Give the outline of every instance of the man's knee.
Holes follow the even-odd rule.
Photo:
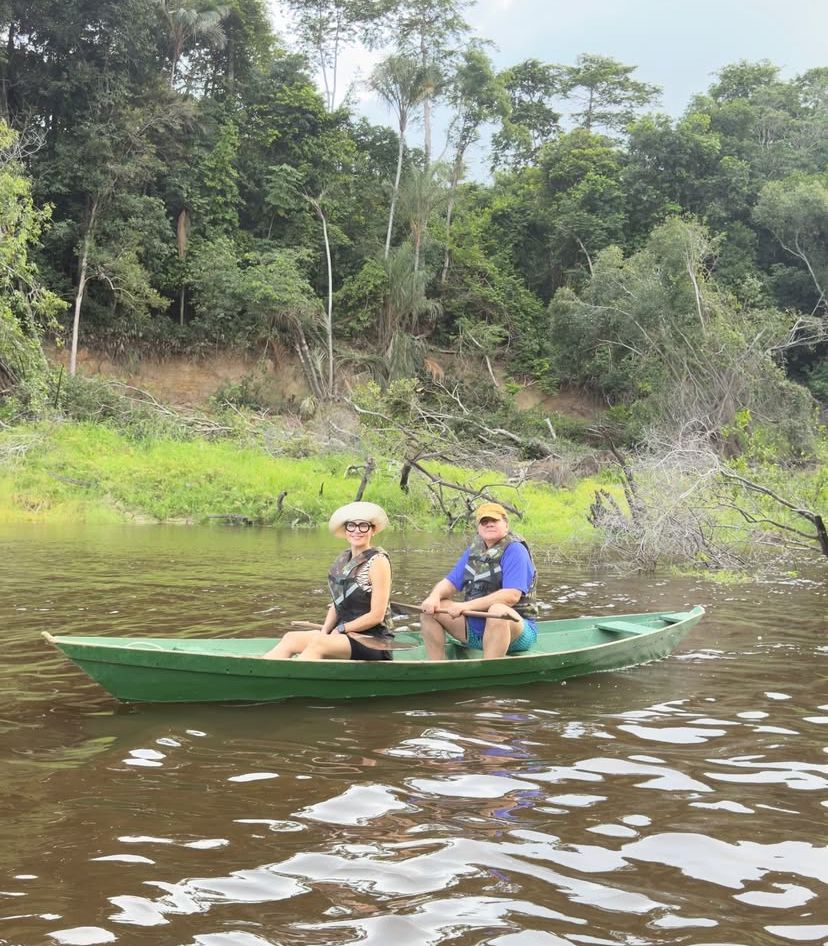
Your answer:
[[[502,620],[506,620],[514,622],[519,622],[521,618],[514,609],[502,603],[495,603],[488,609],[489,619],[493,618]]]
[[[425,633],[432,633],[443,632],[444,628],[435,615],[425,613],[421,615],[421,630]]]

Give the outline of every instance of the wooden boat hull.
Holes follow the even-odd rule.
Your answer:
[[[292,697],[347,698],[406,695],[447,690],[515,686],[542,681],[555,682],[579,676],[643,664],[669,655],[705,612],[699,605],[688,612],[610,616],[539,622],[538,644],[527,654],[483,661],[481,652],[448,643],[446,661],[426,662],[423,647],[398,652],[393,661],[308,661],[259,659],[275,643],[272,638],[210,639],[119,638],[42,635],[117,699],[127,702],[165,702],[274,701]]]

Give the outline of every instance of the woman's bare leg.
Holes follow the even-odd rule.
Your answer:
[[[315,637],[309,641],[302,651],[297,656],[296,660],[342,659],[351,659],[350,643],[346,635],[337,633],[327,634],[317,633]]]
[[[292,631],[285,634],[276,646],[266,653],[262,655],[264,659],[287,659],[302,652],[314,638],[322,636],[320,631]]]

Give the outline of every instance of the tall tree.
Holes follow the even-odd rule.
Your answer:
[[[66,305],[59,298],[42,286],[38,272],[29,255],[49,217],[48,211],[37,210],[32,199],[30,181],[24,176],[17,149],[17,137],[0,118],[0,232],[3,238],[0,242],[0,402],[4,395],[14,393],[26,405],[38,406],[45,393],[47,366],[40,344],[41,329]]]
[[[782,82],[779,77],[779,69],[766,61],[755,63],[742,61],[722,68],[708,93],[693,100],[691,110],[710,115],[711,129],[719,135],[723,154],[748,163],[755,193],[766,181],[785,176],[801,168],[803,152],[801,147],[803,110],[799,91],[793,83]]]
[[[369,47],[380,37],[383,20],[392,0],[281,0],[294,15],[296,29],[300,43],[312,63],[319,69],[322,79],[326,106],[329,111],[334,111],[338,104],[338,74],[341,54],[348,46],[360,41]]]
[[[439,163],[434,163],[422,168],[415,166],[410,168],[401,193],[401,211],[408,220],[410,228],[413,251],[413,269],[416,274],[420,270],[425,239],[431,217],[447,200],[445,166]]]
[[[816,292],[814,311],[820,311],[828,317],[828,181],[818,177],[795,176],[781,181],[769,182],[763,189],[755,209],[755,219],[772,232],[784,250],[805,267]]]
[[[460,42],[469,32],[470,28],[461,13],[473,0],[396,0],[393,18],[395,35],[400,48],[419,60],[421,67],[432,80],[423,101],[424,145],[424,162],[426,166],[430,163],[432,152],[432,112],[434,99],[440,92],[441,78],[457,53]]]
[[[622,153],[609,138],[579,128],[542,148],[539,158],[544,177],[543,214],[548,223],[550,268],[556,285],[579,280],[582,273],[593,270],[593,259],[598,251],[613,243],[623,242],[626,221],[623,191],[621,185]]]
[[[169,40],[169,80],[171,88],[176,85],[179,67],[182,59],[191,44],[202,42],[220,48],[224,46],[227,38],[222,22],[229,12],[227,7],[212,0],[157,0],[161,12],[167,27]]]
[[[508,98],[499,78],[495,73],[490,60],[483,50],[472,45],[463,54],[461,61],[448,86],[447,98],[454,110],[449,132],[449,141],[454,148],[446,210],[446,243],[441,282],[446,283],[450,263],[452,218],[457,189],[463,177],[466,153],[471,145],[478,139],[481,126],[499,116],[504,116],[508,111]]]
[[[419,61],[404,55],[392,55],[379,64],[372,73],[370,82],[372,87],[395,113],[397,119],[399,138],[396,170],[391,197],[384,253],[384,258],[388,259],[391,243],[395,212],[399,194],[405,147],[405,134],[413,111],[425,98],[432,84],[431,71],[428,67],[423,67]]]
[[[540,147],[560,132],[560,113],[553,101],[562,95],[562,68],[551,64],[546,64],[536,59],[529,59],[505,70],[500,77],[509,98],[510,109],[504,114],[502,125],[493,138],[493,167],[509,166],[516,168],[533,163]]]
[[[156,168],[156,133],[161,135],[175,128],[181,116],[164,103],[157,103],[152,110],[148,106],[132,107],[107,91],[91,107],[83,122],[79,121],[72,135],[62,138],[56,147],[54,166],[62,175],[64,186],[71,187],[72,199],[70,230],[76,234],[75,252],[77,267],[70,352],[70,375],[75,373],[82,310],[90,281],[98,278],[116,295],[121,294],[126,301],[136,296],[136,284],[129,287],[114,277],[113,265],[118,267],[125,263],[124,246],[133,246],[133,239],[142,211],[138,210],[133,194],[146,186]],[[160,302],[147,287],[146,299]]]
[[[589,131],[595,128],[602,128],[609,132],[623,132],[634,118],[638,110],[653,103],[661,93],[659,87],[633,79],[632,74],[638,67],[625,65],[609,57],[582,53],[577,59],[575,65],[565,70],[563,90],[566,95],[582,107],[571,115],[579,126]]]

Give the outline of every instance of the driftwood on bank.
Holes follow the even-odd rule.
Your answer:
[[[256,520],[248,516],[241,514],[228,513],[226,514],[210,514],[205,517],[209,520],[219,520],[234,525],[239,525],[250,526],[258,523],[261,520]]]
[[[380,412],[361,407],[351,399],[343,399],[360,416],[374,418],[383,422],[385,428],[403,435],[412,444],[418,445],[430,434],[456,441],[459,433],[464,440],[476,441],[495,450],[502,450],[504,441],[513,447],[540,456],[557,456],[550,446],[542,440],[517,434],[504,428],[486,424],[474,418],[471,411],[462,404],[456,394],[449,392],[441,385],[436,385],[446,391],[462,411],[458,414],[416,407],[417,418],[422,430],[416,430]]]
[[[603,553],[623,563],[626,567],[641,571],[652,571],[662,562],[689,562],[707,568],[744,568],[748,564],[739,549],[721,541],[719,524],[709,511],[707,498],[702,487],[709,481],[708,456],[698,452],[677,451],[680,455],[640,458],[635,465],[618,449],[609,436],[605,436],[609,451],[622,472],[622,486],[627,508],[623,508],[608,489],[596,489],[587,520],[604,535]],[[643,473],[639,480],[636,467]]]
[[[448,448],[461,449],[452,424],[467,430],[469,426],[475,428],[475,440],[488,444],[495,451],[502,454],[504,450],[502,440],[506,440],[515,446],[525,447],[536,443],[504,429],[488,426],[472,419],[469,411],[455,395],[458,407],[465,413],[461,416],[418,408],[421,429],[415,430],[380,412],[362,407],[347,398],[346,401],[358,415],[381,421],[383,430],[393,431],[406,443],[399,481],[401,491],[408,492],[411,473],[415,471],[423,477],[435,505],[445,517],[450,530],[459,522],[469,521],[476,506],[483,501],[498,502],[519,519],[524,514],[517,506],[493,494],[491,490],[498,485],[514,490],[515,483],[491,484],[472,486],[452,482],[428,470],[423,463],[429,460],[457,461],[446,455]],[[423,443],[428,440],[445,446],[439,451],[430,450]],[[454,492],[463,499],[460,504],[450,498]],[[554,455],[545,444],[542,450],[545,456]],[[503,438],[499,444],[493,437]]]
[[[651,569],[663,561],[691,563],[709,568],[753,569],[772,553],[815,553],[828,558],[828,527],[823,516],[804,502],[791,500],[776,490],[726,466],[720,455],[711,448],[709,437],[680,436],[675,441],[655,444],[653,452],[630,460],[606,437],[612,455],[623,475],[624,504],[607,489],[597,490],[587,519],[604,534],[603,550],[640,569]],[[739,521],[723,514],[724,509],[738,513]]]
[[[139,405],[175,422],[183,428],[194,431],[205,437],[216,436],[223,436],[233,432],[232,428],[215,422],[200,414],[186,414],[175,410],[161,403],[150,393],[127,383],[115,380],[107,380],[105,383],[119,392],[125,400],[125,415],[131,408],[131,403]]]

